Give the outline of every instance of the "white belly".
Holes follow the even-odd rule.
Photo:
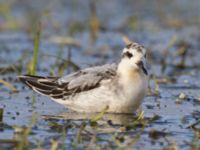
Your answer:
[[[129,84],[124,87],[116,87],[112,85],[108,86],[109,85],[99,87],[95,89],[84,92],[79,93],[74,96],[70,97],[67,98],[69,99],[63,100],[55,100],[55,101],[64,105],[68,108],[78,112],[85,112],[89,113],[96,112],[100,112],[106,108],[107,107],[108,107],[107,112],[112,113],[133,113],[138,108],[142,101],[145,95],[146,89],[146,85],[143,83],[137,83],[142,85]]]

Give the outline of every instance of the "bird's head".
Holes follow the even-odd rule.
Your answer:
[[[122,69],[134,69],[142,71],[145,75],[149,75],[148,74],[146,66],[146,49],[142,46],[137,43],[131,42],[130,44],[126,45],[127,46],[123,49],[121,61],[119,65],[122,65],[119,67],[123,67],[120,69],[124,68]]]

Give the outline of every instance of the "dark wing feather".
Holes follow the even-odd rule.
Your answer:
[[[116,74],[116,70],[117,66],[114,64],[109,64],[111,65],[107,65],[89,68],[74,73],[63,77],[62,78],[54,77],[47,77],[35,76],[27,75],[19,76],[19,79],[35,91],[36,91],[42,94],[47,95],[55,99],[64,99],[64,97],[78,93],[83,91],[87,91],[95,88],[99,86],[102,80],[109,79],[115,76]]]
[[[52,90],[57,88],[57,83],[58,77],[45,77],[39,76],[25,75],[21,75],[23,76],[19,76],[19,79],[31,88],[36,91],[43,94],[47,95],[51,94]]]

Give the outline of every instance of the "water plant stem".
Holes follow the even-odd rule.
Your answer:
[[[36,68],[38,60],[38,55],[40,43],[41,29],[41,27],[40,22],[38,26],[37,26],[35,35],[34,40],[34,45],[33,56],[31,64],[30,74],[33,75],[37,74],[36,73]]]

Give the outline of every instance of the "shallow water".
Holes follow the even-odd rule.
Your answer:
[[[74,18],[83,23],[90,14],[87,9],[81,10],[77,9],[83,4],[82,7],[88,7],[87,3],[79,2],[73,3],[69,2],[62,3],[58,3],[54,6],[52,1],[48,6],[52,16],[57,16],[51,23],[47,24],[49,21],[44,19],[37,69],[37,74],[49,76],[49,75],[60,76],[63,70],[58,68],[64,67],[63,75],[80,68],[119,61],[121,50],[124,46],[121,36],[126,35],[148,48],[150,77],[149,88],[151,90],[141,106],[144,113],[144,118],[138,121],[136,116],[132,115],[118,114],[105,114],[96,121],[91,121],[100,114],[80,114],[69,112],[69,110],[45,97],[38,95],[27,88],[17,79],[17,75],[27,73],[27,65],[32,58],[33,42],[33,34],[23,30],[20,24],[18,29],[12,30],[2,29],[0,33],[0,78],[15,86],[18,92],[12,93],[10,89],[4,85],[0,83],[0,107],[3,112],[3,119],[0,125],[0,149],[6,149],[16,147],[20,148],[20,144],[26,148],[36,148],[49,149],[58,144],[58,148],[77,149],[81,149],[93,147],[104,149],[130,148],[137,149],[161,149],[173,147],[185,150],[190,149],[199,149],[200,145],[199,136],[200,125],[190,126],[200,120],[200,42],[199,44],[200,34],[199,27],[191,20],[186,17],[184,18],[191,21],[193,25],[187,24],[181,28],[165,28],[166,24],[163,25],[155,15],[155,11],[150,8],[145,9],[150,15],[143,14],[137,15],[142,18],[139,22],[140,27],[136,29],[126,28],[128,18],[132,10],[130,6],[122,13],[118,11],[114,11],[109,15],[104,15],[109,12],[110,6],[119,10],[125,8],[126,3],[116,2],[108,2],[113,5],[106,5],[100,1],[98,9],[105,6],[105,12],[98,12],[102,24],[106,27],[105,31],[100,31],[95,42],[91,44],[90,32],[86,26],[82,31],[77,31],[70,37],[81,46],[63,45],[49,39],[57,35],[69,35],[65,28]],[[15,3],[11,13],[17,13],[19,18],[24,18],[26,10],[22,9],[24,4],[21,7]],[[183,10],[187,10],[189,8],[180,7],[185,4],[177,1],[176,5],[181,10],[175,15],[179,16]],[[78,10],[74,15],[60,15],[59,12],[69,12],[73,10]],[[142,3],[134,6],[134,12],[144,7],[146,3]],[[62,64],[69,58],[77,68],[70,65],[66,66]],[[188,13],[184,11],[183,16],[195,16],[197,11]],[[40,6],[32,5],[32,11],[38,10],[43,11]],[[196,8],[200,1],[189,4],[191,8]],[[186,56],[179,54],[184,47],[187,51]],[[162,10],[174,10],[175,6],[169,6]],[[60,20],[58,27],[54,27],[55,20]],[[184,95],[184,99],[177,99],[181,93]],[[117,15],[115,22],[109,19]],[[180,65],[181,59],[184,59],[184,63]],[[69,57],[69,51],[72,53]],[[73,9],[69,6],[76,7]]]

